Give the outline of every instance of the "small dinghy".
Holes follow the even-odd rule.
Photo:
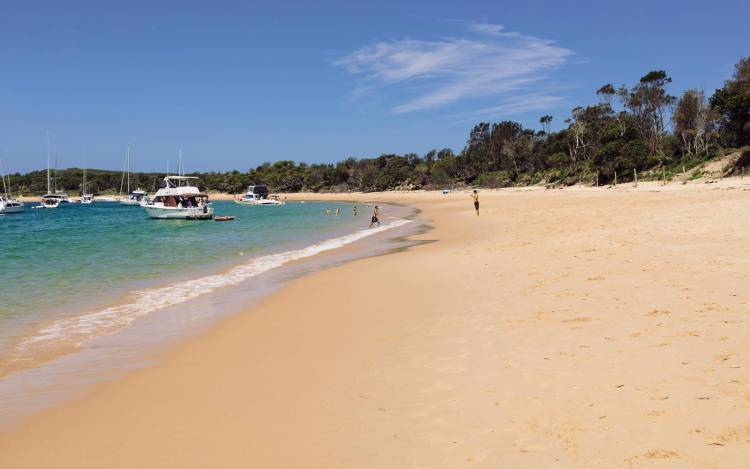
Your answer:
[[[235,217],[233,216],[217,216],[213,218],[216,220],[214,221],[220,222],[227,221],[231,221],[235,219]]]

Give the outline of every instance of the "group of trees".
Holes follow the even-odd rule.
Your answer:
[[[671,78],[662,70],[648,72],[633,87],[605,85],[596,90],[597,102],[583,107],[575,107],[563,121],[565,126],[555,133],[550,130],[554,117],[546,114],[539,119],[540,129],[529,129],[517,122],[479,123],[471,129],[464,149],[457,155],[451,149],[432,150],[421,156],[416,154],[385,154],[375,158],[358,159],[350,158],[334,164],[305,164],[287,160],[263,164],[247,172],[216,172],[197,174],[206,189],[234,193],[242,192],[249,184],[267,184],[272,191],[365,191],[440,187],[458,184],[492,187],[558,182],[564,184],[583,183],[609,183],[619,174],[621,179],[629,179],[635,170],[642,171],[696,164],[715,155],[724,148],[736,148],[750,144],[750,56],[737,62],[733,77],[707,99],[703,91],[689,88],[679,97],[670,95]],[[121,172],[89,170],[89,187],[93,192],[117,191],[121,184]],[[46,191],[46,172],[37,171],[23,175],[11,175],[15,192],[38,193]],[[59,172],[56,187],[75,191],[81,182],[81,169],[71,169]],[[152,191],[164,174],[155,173],[137,173],[133,184]]]

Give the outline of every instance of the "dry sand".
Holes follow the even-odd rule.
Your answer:
[[[468,194],[407,193],[329,196],[335,198],[399,202],[417,205],[435,228],[416,238],[432,241],[398,253],[361,260],[298,279],[251,310],[225,320],[196,339],[188,339],[163,355],[155,365],[93,388],[85,396],[39,413],[0,437],[0,468],[402,468],[514,467],[744,467],[750,459],[750,323],[747,287],[750,270],[750,192],[727,184],[702,186],[641,186],[638,191],[620,189],[481,192],[481,217],[475,217]]]

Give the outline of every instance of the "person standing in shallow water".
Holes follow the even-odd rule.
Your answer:
[[[476,213],[477,216],[479,216],[479,196],[477,190],[473,190],[473,192],[471,196],[474,202],[474,206]]]
[[[372,228],[374,224],[377,224],[377,226],[380,226],[379,215],[380,217],[381,213],[378,206],[376,204],[373,211],[373,213],[369,227]]]

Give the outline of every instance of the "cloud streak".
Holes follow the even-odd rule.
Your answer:
[[[379,42],[356,50],[336,61],[335,65],[342,67],[360,80],[357,89],[398,89],[399,93],[409,95],[391,109],[396,113],[405,113],[435,109],[470,99],[508,96],[520,90],[533,90],[534,86],[540,86],[550,72],[559,68],[569,60],[573,52],[557,45],[552,41],[507,31],[500,25],[484,23],[472,23],[467,26],[469,36],[462,38],[447,38],[435,41],[409,39]]]

